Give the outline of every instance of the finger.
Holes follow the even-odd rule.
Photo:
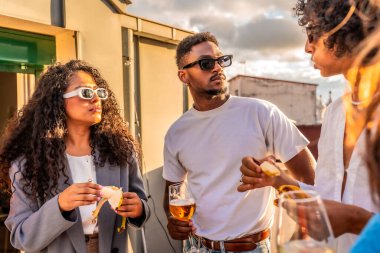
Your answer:
[[[238,186],[237,189],[239,192],[243,192],[254,189],[253,185],[249,184],[242,184]]]
[[[137,210],[130,211],[126,212],[118,211],[120,210],[115,210],[115,212],[119,215],[123,216],[124,217],[128,217],[135,218],[139,216]]]
[[[76,194],[78,195],[74,195],[73,198],[74,201],[89,201],[94,202],[95,200],[95,202],[100,200],[100,197],[96,196],[97,195],[87,194]]]
[[[81,183],[81,187],[87,188],[91,188],[96,190],[100,190],[104,187],[100,185],[92,182],[88,182],[86,183]]]
[[[134,192],[123,192],[123,197],[127,199],[134,199],[139,198],[137,194]]]
[[[243,176],[241,179],[242,183],[245,184],[250,184],[254,186],[258,184],[261,184],[264,180],[264,178],[262,177],[253,177]]]
[[[261,163],[259,162],[252,157],[244,157],[242,161],[242,166],[243,166],[250,170],[255,171],[259,173],[261,172],[261,169],[259,165]]]
[[[122,205],[116,209],[118,210],[116,211],[125,212],[130,212],[137,209],[138,207],[138,205]]]
[[[75,190],[76,195],[77,194],[88,194],[95,195],[99,196],[100,194],[100,190],[99,190],[92,188],[85,187],[81,187]]]
[[[257,174],[256,171],[249,168],[244,165],[241,165],[240,170],[242,174],[242,175],[251,176],[255,176]]]
[[[274,155],[270,155],[264,158],[265,159],[260,160],[260,164],[265,161],[269,162],[273,164],[275,164],[276,160],[276,157]]]
[[[133,199],[128,199],[124,198],[122,202],[121,206],[127,206],[132,205],[132,206],[136,205],[140,205],[141,201],[139,198]]]
[[[168,221],[169,223],[175,225],[173,226],[189,227],[193,226],[193,224],[191,220],[189,221],[183,221],[176,219],[173,217],[169,217]]]
[[[176,226],[172,225],[173,230],[172,228],[172,230],[178,233],[187,234],[193,231],[193,227],[189,226]]]
[[[178,240],[184,240],[188,239],[189,233],[190,232],[184,233],[182,233],[175,230],[168,225],[168,228],[167,226],[170,235],[173,239]]]

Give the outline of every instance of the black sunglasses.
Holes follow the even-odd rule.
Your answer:
[[[230,66],[232,63],[232,55],[225,55],[223,56],[216,58],[218,59],[207,58],[198,60],[188,64],[181,68],[183,69],[190,68],[198,64],[203,71],[209,71],[215,68],[215,62],[219,62],[217,63],[223,68]]]

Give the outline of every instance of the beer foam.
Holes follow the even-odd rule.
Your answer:
[[[174,206],[178,206],[193,205],[195,203],[194,199],[173,199],[170,201],[170,205]]]

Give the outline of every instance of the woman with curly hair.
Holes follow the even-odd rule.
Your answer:
[[[137,227],[141,227],[149,216],[142,180],[137,161],[137,145],[128,131],[127,125],[123,121],[115,97],[107,83],[96,69],[84,62],[74,59],[66,64],[57,64],[52,66],[41,76],[31,99],[9,123],[0,143],[0,177],[2,190],[11,191],[10,211],[5,223],[11,233],[11,243],[15,248],[28,252],[105,252],[126,252],[127,232],[119,233],[115,232],[124,217],[128,219],[128,223]],[[124,189],[122,205],[116,210],[103,208],[96,223],[92,223],[92,212],[96,207],[96,202],[100,200],[102,186],[116,186]]]

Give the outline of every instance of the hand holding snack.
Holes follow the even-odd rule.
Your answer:
[[[123,195],[122,188],[121,188],[114,186],[105,186],[101,189],[100,193],[101,197],[102,197],[98,204],[96,208],[92,213],[93,218],[92,222],[95,223],[99,214],[100,210],[104,204],[108,201],[112,209],[116,210],[122,205],[123,201]],[[126,217],[123,217],[121,226],[118,228],[118,232],[121,232],[125,230],[126,224]]]
[[[270,177],[279,176],[281,175],[280,170],[276,165],[271,163],[267,161],[264,161],[264,162],[260,164],[260,167],[264,174],[265,174]]]
[[[274,186],[276,179],[281,173],[279,168],[274,164],[273,157],[269,156],[264,159],[259,161],[251,157],[243,157],[242,164],[240,168],[242,175],[241,180],[242,184],[238,186],[238,191],[242,192],[253,189],[258,188],[269,186]]]

